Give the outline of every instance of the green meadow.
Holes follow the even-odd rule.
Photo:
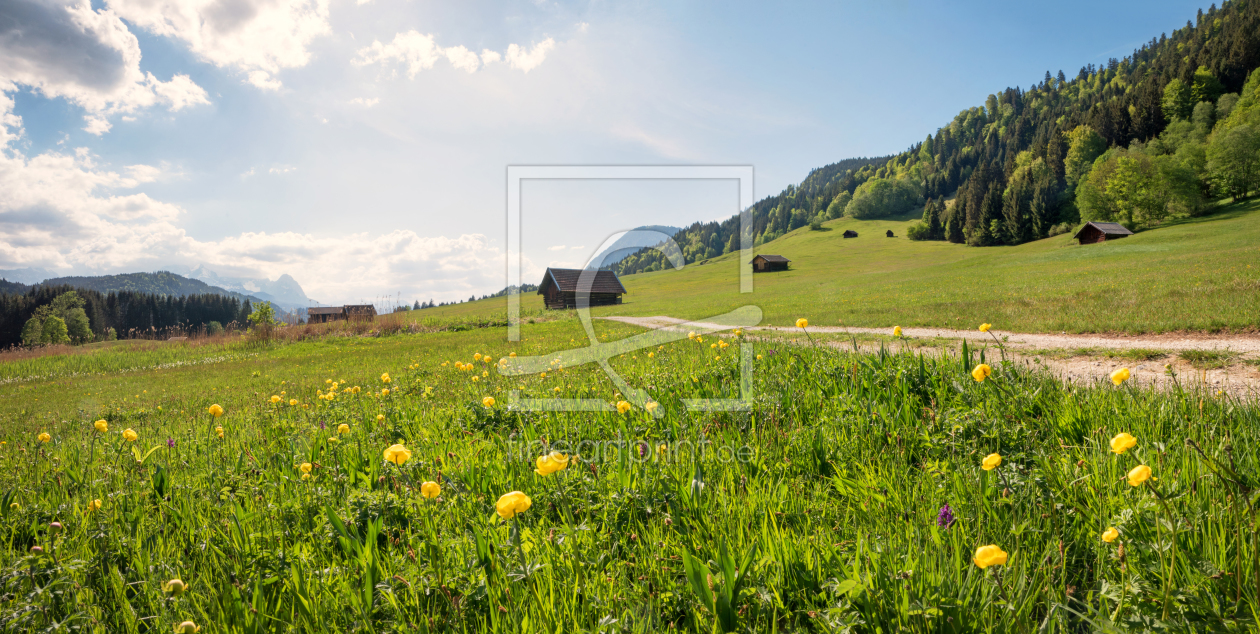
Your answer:
[[[865,221],[844,218],[824,223],[824,232],[802,228],[755,249],[756,253],[782,254],[792,260],[791,271],[755,275],[752,295],[739,294],[738,254],[729,254],[676,271],[661,271],[623,277],[628,292],[622,306],[594,309],[596,315],[668,316],[699,320],[752,303],[763,308],[766,324],[785,326],[806,313],[816,325],[845,325],[861,327],[924,326],[972,328],[984,321],[1014,332],[1091,332],[1154,333],[1174,331],[1234,332],[1255,330],[1260,312],[1260,200],[1226,206],[1209,216],[1178,221],[1113,242],[1080,246],[1067,234],[1017,246],[974,248],[943,242],[912,242],[903,236],[913,220]],[[496,298],[421,311],[411,318],[467,318],[504,314],[506,299]],[[537,312],[543,307],[537,296],[527,295],[522,309]],[[858,239],[841,238],[846,228],[859,231]],[[891,229],[898,237],[884,237]]]
[[[0,364],[0,631],[169,632],[181,623],[204,632],[892,632],[1254,631],[1260,600],[1260,546],[1256,530],[1259,409],[1252,403],[1185,389],[1158,393],[1126,385],[1068,386],[1026,367],[1004,364],[997,348],[920,356],[907,347],[857,355],[799,340],[747,342],[730,331],[629,352],[611,358],[611,368],[653,399],[615,408],[624,396],[597,367],[553,364],[556,353],[588,344],[579,321],[564,317],[522,325],[524,340],[511,344],[498,326],[382,336],[333,336],[270,344],[228,339],[202,345],[131,342]],[[739,398],[741,345],[751,346],[752,388],[746,412],[685,410],[682,399]],[[526,411],[516,398],[594,400],[600,412]],[[642,331],[628,325],[597,321],[598,341],[608,344]],[[514,376],[509,368],[531,356],[546,362],[546,372]],[[1109,441],[1125,432],[1137,445],[1115,454]],[[981,362],[993,369],[982,383],[972,377]],[[563,453],[539,471],[538,458]]]

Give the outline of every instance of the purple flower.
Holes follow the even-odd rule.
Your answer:
[[[955,521],[955,519],[950,506],[947,504],[940,508],[936,522],[939,527],[946,528],[950,528]]]
[[[641,458],[645,457],[648,453],[649,448],[646,443],[641,441],[637,446],[638,456]]]
[[[172,438],[168,438],[167,442],[168,448],[174,448],[176,445],[176,440]]]
[[[319,426],[320,430],[324,430],[326,427],[325,422],[321,420],[319,423]]]

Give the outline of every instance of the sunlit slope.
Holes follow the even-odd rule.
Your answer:
[[[627,303],[601,314],[656,315],[701,318],[752,302],[764,309],[767,324],[788,325],[801,315],[815,323],[878,327],[898,325],[971,327],[985,320],[1016,331],[1141,331],[1253,329],[1260,318],[1260,201],[1230,206],[1210,217],[1185,221],[1104,244],[1079,246],[1067,234],[1014,247],[971,248],[942,242],[913,242],[903,237],[910,222],[838,220],[825,224],[826,232],[801,229],[758,248],[756,252],[784,255],[793,261],[791,271],[756,275],[753,295],[739,295],[735,253],[702,265],[626,277]],[[859,238],[843,239],[844,229],[858,230]],[[898,237],[884,237],[891,228]]]
[[[789,325],[802,315],[816,325],[973,327],[984,320],[1010,330],[1028,332],[1154,332],[1189,330],[1253,329],[1260,325],[1260,200],[1230,206],[1209,217],[1183,221],[1105,244],[1078,246],[1067,234],[1014,247],[973,248],[942,242],[914,242],[903,237],[911,221],[863,221],[844,219],[827,222],[823,232],[803,228],[758,248],[754,252],[784,255],[793,261],[790,271],[755,275],[752,295],[739,294],[738,254],[729,254],[679,270],[639,274],[622,278],[629,292],[622,306],[595,309],[595,315],[665,315],[698,320],[752,303],[763,308],[766,324]],[[506,305],[504,297],[413,313],[411,318],[502,319]],[[543,305],[534,294],[523,297],[522,314],[539,314]],[[845,229],[859,231],[859,238],[842,238]],[[898,237],[884,237],[890,228]]]

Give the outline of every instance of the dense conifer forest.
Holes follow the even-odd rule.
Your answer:
[[[751,237],[757,246],[796,229],[846,215],[857,219],[901,217],[922,212],[922,223],[911,228],[910,239],[943,240],[975,246],[1017,244],[1069,231],[1085,220],[1119,221],[1134,230],[1157,226],[1172,217],[1206,213],[1214,200],[1245,197],[1260,186],[1260,50],[1260,1],[1236,0],[1200,12],[1181,29],[1155,37],[1123,59],[1110,59],[1105,66],[1085,65],[1072,75],[1048,72],[1026,90],[1016,86],[988,96],[983,104],[960,112],[951,122],[897,156],[873,159],[853,159],[816,169],[800,184],[754,204],[749,210]],[[739,216],[720,222],[696,223],[673,236],[689,264],[739,249]],[[622,275],[671,267],[660,252],[644,249],[611,267]]]
[[[40,285],[21,293],[0,293],[0,347],[46,343],[73,343],[140,336],[158,336],[176,330],[185,330],[217,324],[221,327],[233,323],[244,324],[252,308],[250,302],[215,294],[177,296],[127,291],[103,293],[94,290],[61,286]],[[54,326],[59,319],[62,325]]]

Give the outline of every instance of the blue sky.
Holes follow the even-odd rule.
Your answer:
[[[1000,88],[1037,83],[1046,70],[1074,75],[1081,66],[1127,55],[1144,41],[1184,25],[1202,5],[1185,2],[890,2],[787,3],[453,2],[441,0],[187,0],[10,0],[0,10],[0,189],[11,194],[0,200],[0,269],[39,267],[70,275],[204,267],[226,276],[296,278],[314,299],[332,303],[399,294],[404,298],[450,300],[497,290],[504,284],[505,167],[510,164],[753,164],[759,198],[801,180],[810,169],[848,157],[900,152]],[[534,186],[524,195],[526,276],[537,276],[546,265],[581,265],[607,234],[642,224],[682,225],[731,215],[730,189],[713,183]]]

